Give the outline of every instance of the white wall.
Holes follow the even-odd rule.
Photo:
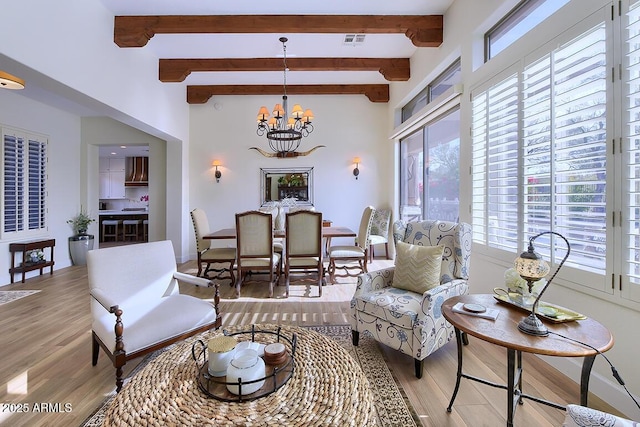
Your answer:
[[[144,189],[144,193],[149,195],[149,240],[165,240],[167,235],[166,212],[166,152],[167,142],[109,118],[101,117],[82,118],[82,144],[87,153],[85,164],[89,165],[86,171],[87,180],[86,197],[89,206],[96,213],[99,199],[98,164],[98,147],[112,145],[149,146],[149,187]],[[99,230],[94,230],[97,237]]]
[[[293,159],[266,158],[248,147],[255,146],[268,150],[266,137],[257,137],[255,130],[255,117],[260,106],[266,104],[269,109],[282,100],[277,96],[220,96],[203,105],[192,105],[190,111],[191,140],[189,186],[190,209],[198,207],[206,210],[212,229],[234,226],[235,213],[258,208],[260,204],[260,168],[314,167],[314,202],[317,210],[323,212],[323,217],[332,220],[335,225],[343,225],[357,230],[363,209],[368,205],[378,206],[387,204],[392,190],[393,158],[388,153],[394,145],[387,139],[386,104],[372,103],[364,96],[305,96],[289,95],[290,104],[299,103],[305,108],[311,108],[315,113],[314,132],[302,141],[300,151],[305,151],[317,145],[327,145],[306,156]],[[215,158],[222,162],[220,183],[216,183],[211,163]],[[357,156],[361,158],[359,180],[354,179],[352,159]],[[195,241],[191,235],[191,255],[195,259]],[[223,245],[234,242],[218,242]],[[217,103],[219,110],[213,107]]]
[[[79,197],[82,178],[80,171],[80,118],[40,103],[29,100],[12,91],[2,90],[0,94],[0,124],[48,135],[48,203],[49,207],[48,224],[48,233],[42,235],[42,238],[56,238],[54,270],[71,265],[70,261],[67,240],[73,233],[66,221],[77,213],[80,208]],[[3,240],[0,244],[0,284],[6,284],[11,281],[8,272],[11,262],[8,247],[11,241]],[[39,274],[38,270],[27,273],[26,278]],[[15,275],[16,282],[21,279],[21,275]]]
[[[165,188],[158,189],[174,202],[161,205],[171,229],[158,231],[157,235],[172,239],[178,261],[187,261],[189,223],[186,190],[188,162],[188,105],[185,101],[185,86],[181,84],[163,84],[157,78],[157,59],[145,48],[122,49],[113,42],[113,17],[99,0],[63,0],[54,3],[44,0],[35,0],[27,2],[14,2],[4,5],[2,14],[5,25],[0,26],[0,39],[12,42],[0,44],[0,64],[3,70],[26,79],[26,88],[18,94],[73,112],[80,116],[102,116],[109,117],[161,139],[167,142],[167,151],[171,153],[159,168],[167,176]],[[83,167],[87,167],[83,174],[83,179],[88,179],[93,155],[89,147],[83,147],[81,153]],[[88,187],[81,186],[74,204],[90,204]]]

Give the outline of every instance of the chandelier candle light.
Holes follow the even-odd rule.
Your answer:
[[[286,80],[286,74],[288,70],[286,62],[286,43],[288,40],[285,36],[279,39],[283,46],[283,54],[284,78],[282,104],[276,104],[273,109],[271,119],[269,112],[265,106],[260,107],[257,118],[257,133],[260,137],[266,135],[270,148],[275,153],[269,153],[256,147],[251,147],[267,157],[294,157],[307,155],[323,145],[317,146],[306,152],[296,152],[299,147],[302,137],[307,137],[314,129],[312,122],[314,118],[313,113],[309,108],[305,110],[298,104],[294,104],[290,117],[288,114],[288,102]]]
[[[549,266],[534,249],[533,243],[539,236],[550,234],[555,235],[563,239],[566,244],[567,249],[564,257],[551,277],[542,288],[534,302],[529,316],[520,321],[518,325],[519,330],[530,335],[543,336],[548,336],[548,329],[536,315],[539,302],[544,292],[560,270],[570,253],[570,245],[566,238],[557,232],[547,231],[538,234],[529,239],[528,251],[522,253],[515,261],[515,269],[522,278],[526,280],[529,291],[531,293],[534,283],[547,275],[550,270]]]

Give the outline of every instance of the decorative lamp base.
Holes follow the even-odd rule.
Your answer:
[[[532,335],[539,336],[548,336],[549,333],[547,328],[535,314],[531,313],[529,316],[520,321],[518,325],[518,329],[522,332]]]

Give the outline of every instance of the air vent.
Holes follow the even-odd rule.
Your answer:
[[[344,38],[343,44],[345,45],[356,46],[360,45],[364,43],[365,35],[366,34],[346,34]]]

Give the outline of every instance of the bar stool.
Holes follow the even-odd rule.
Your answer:
[[[102,220],[102,226],[101,241],[105,242],[107,237],[113,237],[114,241],[118,241],[119,227],[122,222],[121,220]]]
[[[129,219],[123,221],[124,230],[123,235],[123,240],[127,240],[127,237],[132,237],[134,242],[138,240],[139,232],[139,227],[141,220]]]
[[[146,242],[148,241],[148,227],[149,221],[150,220],[147,219],[143,220],[143,241]]]

